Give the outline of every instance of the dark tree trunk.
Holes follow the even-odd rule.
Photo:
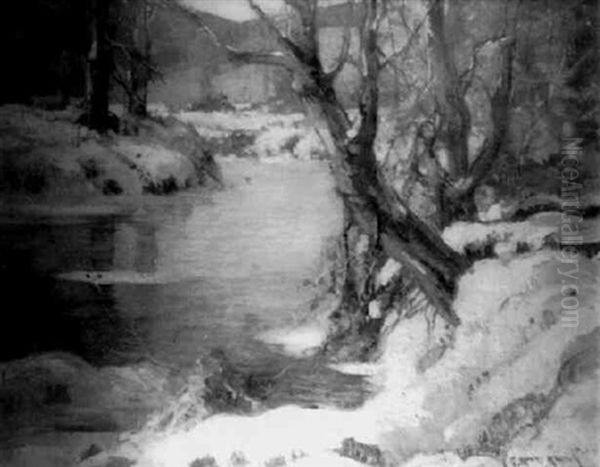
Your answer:
[[[446,33],[446,14],[460,17],[460,5],[449,2],[449,13],[444,12],[444,0],[433,0],[429,16],[431,34],[430,43],[433,59],[435,81],[436,108],[441,118],[440,131],[440,139],[448,150],[449,162],[443,186],[433,187],[439,201],[439,222],[442,227],[456,220],[473,220],[476,214],[476,207],[474,199],[475,190],[480,186],[496,161],[508,132],[510,109],[510,98],[512,87],[512,67],[514,47],[514,40],[506,37],[498,39],[502,63],[497,87],[492,94],[490,101],[492,129],[479,153],[470,156],[468,143],[472,128],[471,113],[467,104],[466,94],[472,80],[473,69],[466,73],[458,73],[451,40]],[[475,67],[477,50],[474,50],[472,60]]]
[[[380,250],[375,238],[370,236],[357,225],[351,211],[345,206],[344,213],[344,231],[341,239],[342,247],[340,251],[343,261],[342,277],[336,278],[341,281],[340,300],[337,311],[331,317],[336,326],[328,350],[335,352],[340,350],[339,345],[352,354],[351,358],[361,358],[375,347],[378,329],[375,329],[375,335],[370,335],[373,327],[367,318],[369,302],[372,298],[371,284],[373,267],[377,262]],[[364,242],[365,237],[369,242]]]
[[[443,242],[439,235],[416,216],[399,197],[380,180],[374,150],[374,143],[378,128],[378,81],[379,65],[377,51],[377,34],[367,17],[362,33],[362,39],[366,60],[366,72],[363,79],[359,109],[362,122],[356,136],[349,139],[350,122],[337,98],[330,77],[323,71],[317,57],[312,60],[313,67],[305,67],[303,74],[313,80],[304,88],[312,91],[310,98],[318,103],[324,119],[327,123],[335,146],[334,175],[346,206],[356,224],[373,239],[373,243],[379,245],[388,256],[397,260],[408,270],[444,318],[455,326],[460,321],[453,311],[451,304],[457,280],[468,266],[467,261]],[[375,21],[376,11],[369,11]]]
[[[108,35],[110,4],[110,0],[94,0],[92,3],[92,32],[93,41],[89,57],[90,65],[91,94],[90,98],[89,119],[89,127],[103,133],[110,127],[109,114],[109,99],[111,68],[112,68],[111,48],[108,39]]]
[[[448,39],[446,33],[446,16],[443,0],[434,0],[429,15],[430,28],[432,32],[430,40],[430,47],[433,57],[434,86],[436,101],[436,109],[441,118],[439,139],[443,142],[449,152],[448,169],[449,180],[457,180],[467,177],[469,172],[469,155],[468,140],[471,129],[471,115],[465,97],[465,91],[456,66],[454,47]],[[476,209],[472,192],[466,193],[452,193],[446,185],[432,187],[438,200],[438,210],[439,224],[441,228],[456,220],[471,220],[475,217]],[[457,9],[458,5],[450,5],[449,9]],[[443,177],[438,173],[438,179]]]
[[[147,114],[148,86],[148,80],[144,70],[137,66],[133,67],[137,69],[133,71],[130,81],[132,95],[129,97],[128,106],[128,112],[133,115],[140,117],[145,117]]]
[[[441,138],[446,145],[451,155],[448,170],[451,177],[456,179],[467,174],[469,164],[468,153],[468,139],[471,128],[471,115],[467,105],[455,61],[454,50],[447,38],[446,34],[444,6],[444,0],[434,0],[429,15],[430,26],[432,33],[430,40],[433,59],[433,71],[435,78],[436,106],[441,118]],[[458,6],[450,5],[450,9]]]
[[[565,112],[570,118],[569,124],[573,126],[572,134],[583,139],[583,145],[592,148],[598,143],[598,130],[599,126],[597,116],[598,94],[591,90],[593,83],[597,83],[600,76],[600,60],[598,52],[599,35],[598,0],[586,0],[577,3],[573,11],[573,18],[577,25],[572,34],[569,41],[569,47],[566,58],[566,64],[569,70],[565,77],[565,84],[572,92],[566,95],[563,101]]]
[[[149,66],[151,51],[151,45],[148,28],[149,26],[148,9],[146,0],[132,0],[131,15],[132,22],[131,39],[131,50],[129,76],[129,81],[128,112],[133,115],[143,117],[147,115],[148,86],[150,77]]]

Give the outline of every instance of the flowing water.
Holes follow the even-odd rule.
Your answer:
[[[219,347],[241,371],[273,374],[286,369],[285,377],[269,403],[275,405],[290,402],[309,404],[333,402],[339,405],[358,405],[364,392],[358,379],[329,370],[319,359],[288,357],[277,347],[266,344],[257,338],[263,332],[291,325],[307,310],[314,291],[305,284],[315,278],[326,239],[339,232],[342,211],[325,164],[314,162],[292,162],[262,163],[240,160],[222,161],[228,189],[210,194],[189,193],[166,197],[145,197],[136,210],[126,215],[60,216],[3,222],[0,228],[1,287],[8,306],[1,315],[1,359],[13,359],[37,351],[61,350],[76,353],[95,365],[126,364],[146,358],[173,368],[188,369],[211,350]]]

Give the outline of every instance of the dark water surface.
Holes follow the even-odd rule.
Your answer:
[[[339,231],[341,210],[325,166],[317,163],[293,162],[262,164],[239,160],[222,163],[230,188],[214,194],[181,194],[170,197],[146,197],[137,211],[125,216],[59,216],[4,220],[0,226],[0,291],[4,303],[0,319],[0,359],[7,360],[38,352],[57,350],[75,353],[95,365],[124,364],[145,359],[182,370],[193,367],[199,358],[220,347],[237,367],[246,372],[273,373],[287,368],[279,390],[270,403],[340,401],[351,406],[359,402],[362,393],[357,378],[338,374],[314,359],[294,359],[256,339],[260,332],[289,325],[306,309],[314,291],[302,285],[306,279],[314,278],[325,239]]]

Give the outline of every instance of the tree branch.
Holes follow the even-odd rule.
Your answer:
[[[317,24],[316,19],[318,0],[284,0],[284,3],[292,8],[300,15],[302,26],[311,33],[315,31],[316,25]]]
[[[484,39],[473,44],[471,56],[471,62],[468,68],[461,73],[459,77],[461,82],[462,92],[465,94],[472,84],[475,72],[479,64],[479,54],[484,47],[494,42],[497,42],[507,38],[503,33],[499,35]]]
[[[162,74],[160,70],[151,63],[150,59],[144,57],[142,54],[138,53],[137,54],[128,46],[120,42],[108,39],[109,44],[113,47],[122,51],[126,55],[128,60],[132,63],[138,63],[144,67],[150,73],[152,78],[157,77],[161,78]]]
[[[342,46],[335,65],[332,70],[327,73],[327,79],[333,80],[337,77],[344,67],[346,63],[348,63],[351,40],[352,30],[352,24],[347,24],[344,29]],[[352,19],[354,16],[354,2],[352,1],[350,2],[351,8],[351,13]]]
[[[355,142],[364,148],[372,148],[377,133],[378,121],[378,99],[379,95],[378,82],[381,67],[378,56],[378,0],[365,0],[365,15],[361,31],[361,43],[363,44],[364,64],[363,76],[359,106],[359,111],[361,118],[361,122]],[[371,151],[363,151],[361,157],[376,158]],[[375,161],[364,160],[365,166],[369,166],[373,161],[373,167],[377,167]]]
[[[491,135],[487,137],[477,157],[470,166],[468,177],[460,185],[456,185],[451,188],[451,196],[458,197],[466,195],[474,190],[489,173],[502,147],[508,131],[510,108],[510,100],[512,89],[512,78],[515,40],[509,37],[501,46],[501,74],[498,86],[490,98],[491,118],[493,130]]]
[[[247,0],[248,4],[262,22],[267,28],[287,50],[288,50],[302,63],[306,63],[310,59],[301,46],[297,44],[288,37],[277,27],[273,21],[254,0]],[[286,3],[295,8],[296,8],[296,2],[292,2],[286,1]]]
[[[512,90],[513,64],[515,44],[514,39],[506,39],[506,43],[502,44],[501,59],[502,64],[501,73],[499,84],[492,96],[490,104],[491,110],[491,119],[493,127],[493,132],[490,138],[490,143],[482,148],[479,155],[472,164],[470,170],[471,183],[476,187],[489,172],[500,151],[508,131],[510,107],[510,99]]]
[[[278,66],[283,67],[291,71],[294,69],[293,65],[284,52],[275,50],[276,51],[254,51],[240,50],[229,45],[223,44],[214,32],[207,26],[202,24],[202,28],[209,36],[215,45],[223,49],[226,53],[228,60],[251,64],[260,64]]]
[[[419,23],[414,29],[409,28],[403,15],[401,15],[406,29],[411,33],[405,45],[398,51],[394,52],[390,55],[386,57],[385,61],[381,64],[381,68],[384,69],[389,66],[393,63],[395,59],[402,57],[411,47],[413,42],[418,35],[422,27],[426,22],[432,7],[431,5],[423,18]]]
[[[119,70],[115,67],[112,74],[112,78],[114,79],[116,83],[120,85],[121,87],[126,93],[129,98],[135,98],[135,95],[131,88],[131,87],[128,82],[122,75]]]
[[[223,44],[213,30],[206,25],[201,14],[193,9],[182,4],[176,0],[161,0],[164,6],[175,8],[184,14],[201,28],[209,37],[214,44],[225,52],[229,60],[247,64],[259,64],[283,67],[290,71],[294,71],[294,64],[289,59],[284,52],[276,50],[272,51],[259,51],[241,50],[227,44]]]
[[[456,66],[453,50],[446,37],[444,4],[444,0],[433,0],[428,16],[430,23],[431,34],[430,47],[434,58],[433,63],[435,67],[436,85],[436,101],[438,110],[442,119],[442,136],[450,154],[450,164],[449,171],[452,177],[458,179],[465,176],[468,170],[469,155],[468,150],[468,139],[471,129],[471,114],[463,92]]]

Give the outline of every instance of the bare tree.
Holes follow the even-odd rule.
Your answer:
[[[152,47],[150,32],[150,24],[156,7],[151,0],[121,0],[119,19],[120,25],[119,31],[111,42],[119,61],[113,72],[114,79],[121,87],[127,96],[127,107],[129,114],[141,117],[147,116],[148,87],[151,80],[160,75],[153,63],[151,55]]]
[[[110,125],[109,118],[109,100],[110,80],[112,68],[112,52],[109,40],[109,23],[111,0],[92,0],[90,4],[91,15],[90,28],[91,43],[88,58],[88,101],[89,109],[87,115],[87,122],[90,127],[100,132],[105,132]]]
[[[378,44],[378,31],[386,10],[387,0],[365,0],[360,3],[362,19],[359,29],[360,53],[358,64],[362,77],[358,101],[359,121],[353,123],[338,98],[333,84],[348,58],[348,46],[343,44],[336,66],[329,70],[324,69],[319,53],[317,18],[318,12],[317,0],[283,0],[292,12],[293,26],[283,32],[276,24],[253,0],[249,0],[249,5],[273,35],[280,47],[270,51],[248,51],[221,44],[230,59],[248,63],[261,63],[285,68],[293,74],[293,88],[326,123],[331,137],[332,167],[338,190],[344,200],[347,216],[347,229],[354,225],[369,237],[371,249],[380,249],[384,254],[401,262],[440,314],[451,324],[456,325],[460,322],[451,305],[457,280],[469,265],[468,261],[445,244],[440,235],[421,220],[396,193],[382,182],[375,155],[374,144],[378,129],[379,96],[378,79],[383,65]],[[179,5],[207,31],[218,44],[220,40],[202,24],[201,18],[194,11]],[[356,289],[356,284],[348,284],[347,290]],[[347,281],[352,281],[352,274],[347,274]]]
[[[458,218],[472,218],[475,212],[475,206],[473,196],[475,190],[489,173],[500,152],[508,133],[512,84],[512,73],[514,49],[514,40],[508,36],[507,23],[499,36],[484,39],[473,44],[471,63],[467,69],[460,71],[456,63],[456,52],[452,46],[446,31],[446,16],[453,14],[458,15],[456,3],[448,2],[448,13],[444,12],[445,0],[433,0],[428,14],[430,29],[430,48],[432,55],[436,108],[440,121],[438,134],[449,154],[447,171],[438,166],[440,173],[435,179],[443,180],[443,184],[434,187],[438,192],[440,222],[443,226]],[[472,133],[472,116],[466,100],[467,93],[472,85],[478,64],[478,58],[482,48],[492,42],[498,43],[501,55],[500,74],[496,88],[488,92],[489,98],[491,128],[477,154],[469,154],[469,138]]]

